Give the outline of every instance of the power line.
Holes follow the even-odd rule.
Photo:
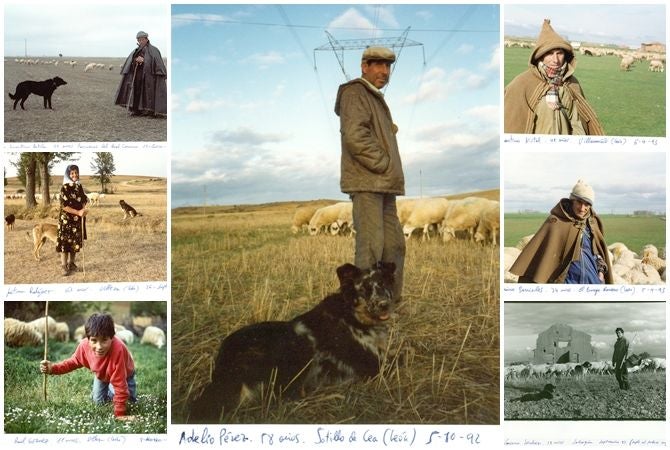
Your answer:
[[[257,26],[276,27],[301,28],[306,29],[323,29],[323,26],[299,24],[243,21],[224,18],[206,18],[202,17],[198,18],[188,17],[173,16],[172,20],[178,22],[205,23],[210,23]],[[434,32],[457,33],[499,33],[499,29],[446,29],[434,28],[430,29],[412,28],[412,32]],[[369,31],[402,32],[405,29],[397,28],[374,28],[374,30],[368,27],[343,27],[331,26],[327,29],[336,30]]]

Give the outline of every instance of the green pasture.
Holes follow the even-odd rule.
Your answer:
[[[644,246],[648,244],[654,244],[659,250],[665,248],[666,243],[665,233],[666,223],[664,219],[659,216],[641,216],[637,217],[626,215],[600,215],[603,223],[605,238],[608,245],[615,242],[622,242],[631,250],[639,254]],[[504,246],[509,247],[516,246],[517,242],[524,236],[535,233],[548,216],[542,213],[530,214],[513,213],[504,215]]]
[[[93,375],[88,369],[82,368],[64,375],[47,377],[47,402],[43,396],[43,376],[39,371],[39,363],[43,358],[44,346],[15,348],[4,346],[5,375],[4,380],[4,433],[77,434],[106,433],[163,434],[167,432],[167,380],[166,376],[167,358],[166,348],[158,349],[149,345],[131,344],[129,348],[135,359],[138,402],[129,406],[128,414],[136,417],[134,421],[117,421],[114,417],[112,404],[97,406],[90,399]],[[78,344],[73,342],[66,343],[49,341],[48,359],[57,362],[70,357]]]
[[[666,121],[665,102],[666,96],[665,73],[648,71],[648,61],[637,62],[629,72],[619,70],[620,58],[613,56],[593,57],[577,54],[577,66],[575,74],[583,89],[586,97],[597,113],[607,135],[612,136],[649,136],[658,137],[666,135]],[[512,48],[504,48],[504,85],[508,85],[514,77],[526,69],[532,49]]]

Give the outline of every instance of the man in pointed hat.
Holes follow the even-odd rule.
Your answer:
[[[551,211],[549,216],[538,231],[524,248],[510,269],[511,273],[519,275],[519,283],[613,284],[611,264],[603,233],[602,221],[592,208],[595,197],[594,189],[582,180],[578,180],[568,198],[561,199]]]
[[[394,262],[396,267],[394,279],[393,296],[396,302],[401,300],[405,251],[405,241],[401,225],[397,216],[396,195],[404,195],[404,176],[396,136],[398,128],[394,123],[382,89],[389,82],[392,65],[397,57],[391,49],[383,47],[368,47],[363,51],[361,63],[362,76],[339,86],[334,112],[340,117],[341,147],[341,190],[350,196],[352,203],[353,220],[356,232],[354,262],[360,269],[367,269],[381,262]]]
[[[575,54],[570,43],[557,34],[550,25],[550,20],[545,19],[534,49],[530,56],[527,70],[516,77],[506,86],[504,94],[504,133],[576,135],[603,135],[604,131],[593,108],[588,103],[581,87],[574,75],[576,64]]]
[[[166,83],[167,71],[159,49],[152,45],[146,32],[140,31],[136,34],[137,48],[132,51],[127,58],[121,70],[122,78],[116,93],[115,104],[127,108],[131,116],[142,116],[165,117],[167,113],[167,87]]]

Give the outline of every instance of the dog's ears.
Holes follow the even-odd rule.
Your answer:
[[[352,282],[355,278],[360,276],[361,270],[356,266],[346,262],[343,266],[338,267],[336,271],[341,285],[343,285],[347,282]]]

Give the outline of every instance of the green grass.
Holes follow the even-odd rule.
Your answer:
[[[123,433],[164,434],[167,430],[167,387],[166,370],[167,364],[166,349],[132,343],[129,347],[135,361],[138,402],[129,406],[128,414],[136,416],[136,420],[131,422],[118,421],[114,419],[112,404],[97,406],[90,399],[93,375],[88,369],[82,368],[61,376],[47,376],[47,403],[43,396],[43,375],[39,373],[39,363],[43,357],[43,347],[33,347],[13,348],[5,346],[5,375],[4,382],[5,402],[4,433],[56,433],[60,434]],[[76,347],[76,343],[49,342],[49,360],[56,362],[70,357]]]
[[[600,215],[603,222],[605,238],[608,245],[617,242],[622,242],[631,250],[639,254],[644,246],[648,244],[653,244],[659,249],[665,248],[665,232],[666,222],[657,216],[644,216],[636,217],[625,215]],[[505,214],[504,221],[504,246],[509,247],[516,246],[517,242],[524,236],[535,233],[546,219],[547,214],[518,214]]]
[[[632,70],[627,72],[619,70],[620,59],[614,56],[592,57],[577,55],[577,66],[575,74],[580,83],[589,102],[597,113],[607,135],[614,136],[665,136],[666,132],[665,97],[666,99],[665,73],[652,72],[648,71],[648,62],[644,61],[636,63]],[[504,48],[504,83],[506,87],[512,79],[527,68],[531,49]]]

